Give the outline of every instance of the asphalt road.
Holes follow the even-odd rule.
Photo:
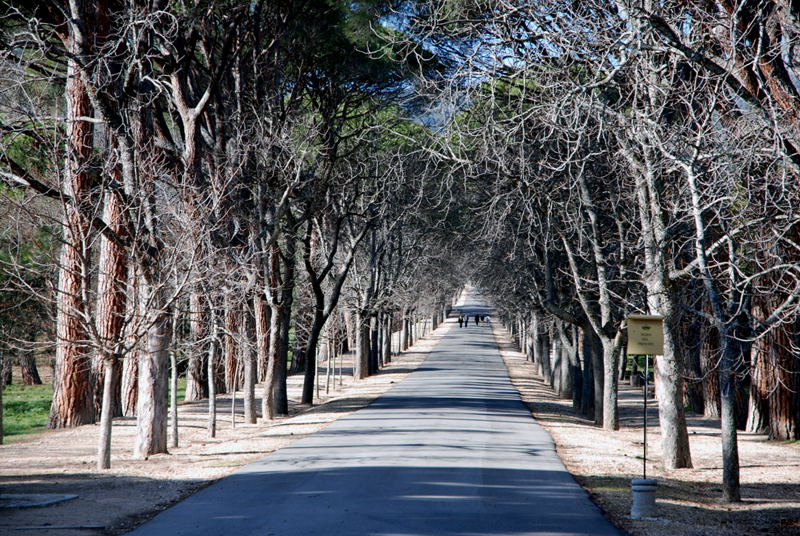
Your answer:
[[[224,535],[247,536],[373,535],[388,536],[455,535],[619,535],[564,468],[547,433],[531,417],[511,383],[488,326],[475,326],[473,317],[468,327],[459,328],[456,322],[421,367],[371,405],[337,421],[324,430],[249,465],[164,512],[132,533],[138,536],[217,536]],[[475,297],[461,308],[473,314],[485,311]]]

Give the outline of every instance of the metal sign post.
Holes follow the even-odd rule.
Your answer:
[[[645,369],[643,385],[643,479],[647,479],[646,473],[647,451],[647,394],[649,371],[649,356],[645,354]]]
[[[647,395],[649,372],[649,356],[661,355],[663,351],[663,317],[652,315],[631,315],[627,317],[628,327],[628,346],[627,351],[628,355],[645,355],[645,368],[643,386],[643,479],[646,479],[647,441]]]
[[[636,519],[654,518],[656,514],[655,498],[656,488],[656,480],[647,480],[647,406],[649,367],[649,356],[663,355],[663,320],[662,316],[644,315],[631,315],[627,318],[628,334],[627,355],[644,355],[645,359],[643,389],[643,475],[641,480],[632,479],[632,491],[633,503],[630,517]]]

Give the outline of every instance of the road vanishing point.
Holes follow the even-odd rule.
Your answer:
[[[511,382],[488,325],[474,325],[474,315],[488,312],[475,289],[470,289],[459,309],[470,314],[469,327],[459,328],[453,317],[436,333],[446,332],[421,366],[367,407],[338,420],[325,429],[250,464],[156,516],[130,534],[136,536],[343,536],[620,535],[566,470],[557,455],[550,435],[534,421]]]

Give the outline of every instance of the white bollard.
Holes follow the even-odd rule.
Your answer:
[[[632,499],[631,518],[636,519],[654,518],[658,515],[655,501],[656,496],[657,482],[653,479],[634,479],[631,481]]]

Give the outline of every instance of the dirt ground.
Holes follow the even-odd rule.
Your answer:
[[[743,502],[733,505],[721,503],[721,447],[718,420],[695,416],[688,416],[690,445],[694,469],[665,470],[661,464],[660,438],[655,403],[648,407],[648,457],[647,476],[658,481],[657,501],[658,517],[652,520],[633,520],[629,518],[631,503],[630,479],[642,477],[642,390],[621,385],[620,392],[621,430],[609,433],[595,426],[572,409],[571,401],[558,399],[541,378],[534,377],[532,364],[510,344],[506,333],[496,329],[495,334],[513,382],[531,409],[535,419],[551,433],[557,445],[558,454],[579,483],[586,488],[612,521],[633,536],[655,535],[668,536],[800,535],[800,443],[769,442],[763,435],[739,433],[739,446]]]
[[[232,426],[229,398],[220,397],[217,438],[207,437],[205,403],[181,405],[180,447],[142,462],[130,460],[134,425],[133,418],[114,421],[112,470],[99,472],[94,468],[98,426],[50,432],[0,447],[0,495],[50,493],[77,494],[79,498],[47,507],[0,510],[0,534],[79,536],[123,534],[170,505],[241,466],[324,427],[340,417],[365,406],[421,364],[427,352],[452,328],[452,321],[429,335],[378,375],[354,384],[345,374],[343,384],[311,408],[298,405],[301,377],[290,378],[291,417],[244,426],[241,406],[237,406],[238,425]],[[719,430],[714,420],[690,418],[691,447],[695,469],[668,471],[659,466],[658,427],[650,426],[648,476],[658,479],[658,520],[638,521],[630,520],[630,479],[641,476],[641,403],[638,392],[624,387],[621,393],[622,430],[606,433],[573,412],[570,401],[558,400],[547,386],[532,374],[532,364],[512,348],[504,331],[495,333],[514,382],[538,422],[549,430],[567,467],[617,525],[633,535],[693,536],[766,534],[783,536],[800,533],[800,444],[770,443],[762,436],[742,434],[740,440],[744,502],[731,506],[719,503],[721,476]],[[657,423],[653,406],[650,423]]]

